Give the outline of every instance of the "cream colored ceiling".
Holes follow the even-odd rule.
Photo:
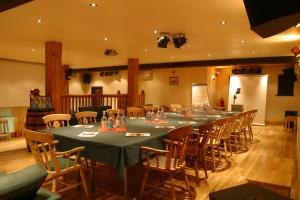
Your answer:
[[[68,64],[74,68],[125,65],[128,58],[138,58],[141,63],[152,63],[237,58],[267,57],[274,56],[291,56],[290,48],[299,45],[300,37],[300,29],[292,28],[278,35],[265,39],[260,38],[257,34],[251,31],[244,5],[242,0],[213,0],[209,1],[191,0],[103,0],[99,1],[77,0],[34,0],[34,1],[4,12],[0,14],[0,58],[37,62],[44,62],[44,47],[45,41],[57,41],[63,43],[63,64]],[[180,49],[176,49],[171,45],[166,49],[157,48],[156,41],[158,34],[153,33],[154,29],[160,32],[185,33],[189,42]],[[118,51],[120,55],[107,57],[103,53],[105,48],[112,48]],[[94,9],[88,5],[93,1],[99,5]],[[38,17],[44,21],[39,24],[35,22]],[[220,25],[222,20],[227,21],[226,25]],[[103,39],[107,37],[107,42]],[[240,42],[245,39],[245,43]]]

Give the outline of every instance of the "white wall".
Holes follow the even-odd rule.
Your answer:
[[[228,108],[230,108],[233,103],[233,97],[237,89],[237,88],[241,88],[241,93],[237,94],[237,98],[234,104],[242,104],[245,111],[255,109],[259,109],[254,120],[254,123],[262,125],[265,125],[266,105],[267,90],[268,82],[268,75],[232,75],[230,78],[229,95]]]
[[[29,106],[29,99],[30,89],[34,88],[38,88],[43,96],[45,93],[45,68],[43,64],[40,64],[24,62],[0,59],[0,89],[1,93],[0,98],[0,107],[16,107]]]

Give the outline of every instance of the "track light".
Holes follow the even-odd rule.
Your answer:
[[[159,44],[157,44],[159,48],[167,48],[167,46],[170,41],[169,37],[167,36],[169,35],[162,35],[157,39],[158,43]]]
[[[179,33],[178,35],[174,35],[173,38],[174,47],[177,48],[179,48],[186,43],[187,39],[186,39],[184,34]]]

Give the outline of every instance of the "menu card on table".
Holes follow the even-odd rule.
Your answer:
[[[82,137],[94,137],[100,132],[89,132],[85,131],[83,132],[82,132],[77,136]]]
[[[126,136],[150,136],[150,133],[132,133],[128,132],[127,134],[126,132]]]
[[[196,122],[194,121],[178,121],[179,124],[196,124]]]
[[[175,126],[155,126],[155,128],[164,128],[175,129]]]
[[[75,125],[72,127],[81,128],[92,128],[95,126],[93,125]]]

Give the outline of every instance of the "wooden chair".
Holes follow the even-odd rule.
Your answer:
[[[54,140],[54,136],[50,134],[34,131],[29,130],[25,129],[24,131],[26,139],[30,147],[32,153],[37,163],[39,163],[46,169],[48,173],[48,177],[47,181],[52,181],[52,192],[56,192],[60,193],[74,188],[80,186],[81,186],[84,192],[87,199],[89,199],[88,188],[87,190],[86,180],[80,162],[80,152],[85,149],[83,146],[72,149],[68,151],[60,152],[56,151],[55,146],[59,141]],[[66,182],[65,181],[63,176],[74,172],[79,172],[81,180],[76,183],[71,184]],[[57,182],[62,184],[66,186],[57,191]]]
[[[212,169],[215,173],[216,169],[216,162],[215,155],[217,151],[219,157],[219,161],[217,162],[221,163],[221,154],[220,150],[221,138],[226,127],[227,120],[229,119],[225,118],[222,118],[224,119],[219,119],[215,121],[213,121],[213,129],[209,137],[207,144],[208,146],[207,151],[209,156],[211,156],[212,168]]]
[[[143,116],[143,112],[141,108],[137,107],[128,107],[127,110],[127,116],[130,117],[139,117]]]
[[[173,112],[179,112],[181,110],[182,106],[179,104],[171,104],[170,107],[170,111]]]
[[[292,128],[293,133],[294,132],[298,131],[297,130],[297,116],[286,116],[285,119],[285,129],[287,130]],[[293,123],[293,128],[291,125],[291,123]]]
[[[79,124],[83,124],[84,125],[92,123],[96,123],[97,112],[91,111],[85,111],[81,112],[77,112],[75,115]]]
[[[207,143],[211,133],[212,133],[213,127],[213,123],[210,123],[202,125],[198,127],[199,132],[197,133],[193,133],[192,138],[190,138],[187,146],[186,155],[186,161],[194,165],[194,167],[196,178],[196,182],[198,186],[200,184],[199,171],[198,163],[202,161],[204,171],[205,173],[205,177],[208,178],[207,171],[206,163],[205,159],[207,150]]]
[[[43,119],[46,125],[47,129],[52,128],[57,128],[67,126],[69,126],[69,122],[71,118],[71,115],[69,114],[50,114],[45,116],[44,115]]]
[[[112,116],[115,117],[117,117],[115,116],[119,113],[118,112],[122,114],[124,113],[124,110],[122,109],[107,109],[106,112],[107,118],[109,115],[109,113],[112,113]]]
[[[247,132],[251,141],[253,141],[254,137],[253,136],[252,128],[252,124],[256,115],[256,113],[259,111],[256,109],[252,110],[250,110],[248,114],[249,114],[248,118],[249,116],[247,127]]]
[[[166,142],[167,146],[166,150],[160,150],[148,147],[142,146],[144,147],[140,147],[145,154],[145,161],[143,162],[144,174],[141,188],[140,199],[142,199],[143,194],[145,186],[147,181],[148,175],[150,170],[157,171],[167,175],[170,177],[170,187],[172,194],[172,200],[176,199],[175,187],[174,180],[174,176],[179,173],[182,173],[185,179],[186,189],[190,193],[188,178],[185,172],[185,153],[188,140],[190,135],[192,131],[192,126],[186,126],[175,129],[171,130],[168,134]]]
[[[247,118],[247,112],[244,112],[237,114],[236,120],[234,125],[231,127],[234,127],[232,131],[233,143],[233,144],[235,147],[236,152],[243,152],[247,147],[247,141],[246,130],[248,125]]]

